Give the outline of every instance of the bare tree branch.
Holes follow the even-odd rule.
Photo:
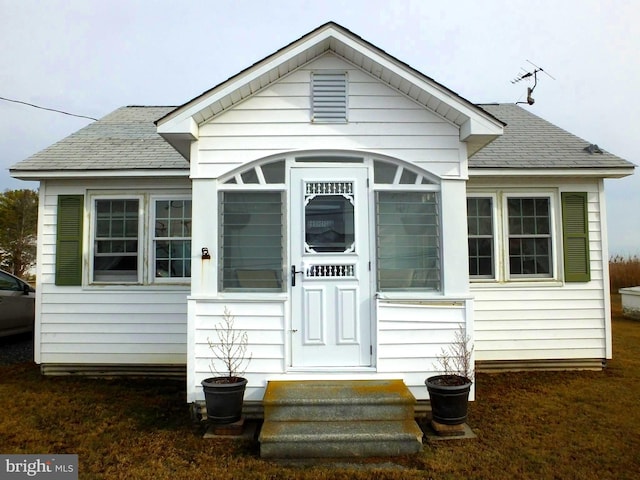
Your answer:
[[[246,331],[239,330],[235,329],[234,325],[235,319],[226,305],[225,307],[222,319],[215,327],[218,342],[212,342],[209,338],[207,339],[209,347],[218,361],[218,362],[211,358],[210,367],[211,372],[219,375],[228,377],[230,382],[234,378],[243,376],[252,358],[252,353],[247,356],[248,342],[248,335]],[[224,369],[219,368],[220,363],[224,365]]]

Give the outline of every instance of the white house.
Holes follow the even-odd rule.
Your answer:
[[[35,358],[45,374],[84,373],[186,373],[188,402],[203,400],[200,381],[210,374],[208,341],[226,306],[235,317],[237,327],[247,330],[253,359],[249,366],[246,400],[261,401],[268,380],[333,379],[402,379],[418,399],[427,399],[424,379],[434,371],[435,358],[462,324],[475,344],[475,362],[479,369],[599,368],[612,356],[604,179],[632,175],[634,166],[512,104],[476,105],[337,24],[329,22],[179,107],[123,107],[11,168],[13,177],[40,181]]]

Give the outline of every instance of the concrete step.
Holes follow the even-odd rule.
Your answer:
[[[269,382],[263,400],[265,420],[274,421],[290,421],[303,422],[320,420],[329,421],[342,421],[401,420],[414,417],[415,398],[401,380],[358,380],[356,381],[305,381],[297,382],[287,381]]]
[[[416,453],[422,449],[422,432],[414,419],[415,398],[401,380],[358,380],[354,381],[287,381],[269,382],[263,399],[264,411],[264,421],[259,438],[262,457],[267,458],[299,458],[389,456]]]
[[[423,432],[412,418],[404,421],[373,421],[347,422],[343,421],[325,422],[264,422],[259,438],[262,458],[335,458],[381,456],[391,456],[411,454],[421,451]]]

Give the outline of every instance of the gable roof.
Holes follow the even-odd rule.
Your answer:
[[[167,174],[177,170],[188,176],[189,164],[183,157],[156,132],[154,121],[176,107],[158,107],[130,106],[120,108],[54,144],[11,167],[11,174],[18,178],[42,178],[56,172],[60,174],[78,172],[90,173],[120,170],[151,170]]]
[[[549,174],[557,174],[557,169],[590,169],[593,175],[612,177],[624,176],[633,173],[634,165],[631,163],[605,151],[601,153],[590,153],[584,149],[592,144],[533,114],[529,111],[514,104],[485,104],[481,107],[506,122],[505,133],[490,144],[469,158],[470,175],[491,175],[490,169],[511,170],[520,169],[522,174],[528,174],[537,169]],[[583,170],[581,175],[589,173]]]
[[[495,117],[449,89],[334,22],[328,22],[218,85],[196,97],[158,120],[158,132],[188,159],[190,154],[189,143],[198,138],[198,126],[230,108],[305,64],[328,52],[340,57],[359,68],[448,121],[460,127],[460,140],[467,142],[467,149],[471,154],[502,134],[503,123]]]

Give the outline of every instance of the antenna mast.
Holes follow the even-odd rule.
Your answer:
[[[527,87],[527,98],[526,102],[522,101],[515,102],[518,104],[525,104],[532,105],[535,103],[535,99],[532,96],[532,94],[537,85],[537,73],[542,72],[554,80],[556,79],[543,69],[543,68],[536,65],[532,62],[528,60],[525,60],[529,63],[535,68],[531,71],[522,69],[525,73],[522,73],[512,80],[511,81],[512,85],[526,79],[529,80],[533,77],[534,83],[532,87]]]

